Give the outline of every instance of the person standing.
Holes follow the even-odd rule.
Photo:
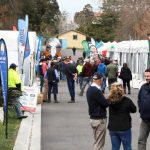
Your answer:
[[[123,63],[123,68],[122,66],[121,71],[119,77],[120,78],[123,80],[123,86],[125,94],[126,94],[126,84],[128,88],[128,94],[131,94],[130,81],[131,79],[132,81],[132,74],[130,69],[127,64],[128,63]]]
[[[74,47],[72,49],[74,57],[76,54],[76,48]]]
[[[51,100],[51,93],[53,88],[54,99],[54,102],[57,103],[58,103],[57,97],[58,89],[58,84],[59,78],[57,70],[55,68],[55,63],[53,62],[51,62],[51,66],[48,68],[47,72],[48,86],[48,101],[50,104]]]
[[[138,98],[138,103],[139,111],[141,119],[141,122],[139,131],[138,146],[138,150],[146,150],[146,145],[147,141],[150,131],[150,68],[145,70],[145,75],[146,83],[143,85],[141,87],[139,91]]]
[[[106,132],[106,109],[109,105],[109,103],[105,98],[102,93],[100,89],[103,81],[103,75],[97,72],[93,74],[93,81],[90,87],[87,89],[86,96],[87,99],[89,112],[90,118],[91,128],[92,126],[94,137],[94,150],[103,150],[104,148]]]
[[[107,65],[107,72],[108,80],[109,90],[111,85],[112,84],[114,84],[112,83],[117,82],[118,71],[118,67],[112,62],[114,61],[110,61],[110,63],[111,64]]]
[[[66,64],[65,68],[65,72],[67,80],[68,89],[71,97],[71,101],[68,102],[70,103],[75,103],[75,81],[77,78],[77,71],[76,66],[71,63],[70,64],[70,59],[69,58],[65,58],[64,61],[65,65]]]
[[[135,105],[129,97],[124,96],[124,90],[121,84],[117,82],[116,82],[111,85],[111,89],[109,94],[108,99],[110,101],[109,112],[109,118],[108,127],[112,145],[112,150],[120,150],[120,146],[122,142],[124,150],[132,150],[132,135],[131,128],[132,126],[130,113],[135,113],[136,111],[136,107]]]

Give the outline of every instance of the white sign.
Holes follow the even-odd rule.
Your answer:
[[[37,99],[37,95],[38,93],[36,88],[34,87],[32,87],[24,86],[23,92],[23,96],[20,97],[20,102],[22,105],[21,109],[26,111],[33,112],[33,113],[36,112]]]

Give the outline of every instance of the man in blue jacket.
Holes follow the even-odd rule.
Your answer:
[[[90,117],[91,127],[93,128],[94,138],[94,150],[100,150],[104,149],[105,140],[106,130],[106,108],[107,108],[109,104],[108,102],[103,95],[100,89],[103,81],[103,75],[97,72],[93,74],[93,81],[91,85],[88,89],[86,95],[89,108],[89,113]]]
[[[138,96],[138,105],[141,119],[142,119],[140,127],[138,142],[138,150],[146,150],[146,145],[147,141],[150,131],[150,68],[145,70],[145,76],[146,82],[140,89]]]

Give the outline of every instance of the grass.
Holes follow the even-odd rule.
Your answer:
[[[11,110],[8,114],[8,137],[6,140],[5,133],[5,124],[4,126],[1,122],[0,125],[0,149],[3,150],[13,150],[13,149],[17,135],[20,124],[21,121],[18,119],[16,119],[16,115],[15,111],[13,111]]]

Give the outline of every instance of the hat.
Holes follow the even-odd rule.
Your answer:
[[[13,62],[10,66],[10,68],[15,69],[17,67],[19,67],[15,64]]]
[[[97,72],[95,74],[94,72],[93,79],[96,80],[100,79],[104,76],[103,75]]]

